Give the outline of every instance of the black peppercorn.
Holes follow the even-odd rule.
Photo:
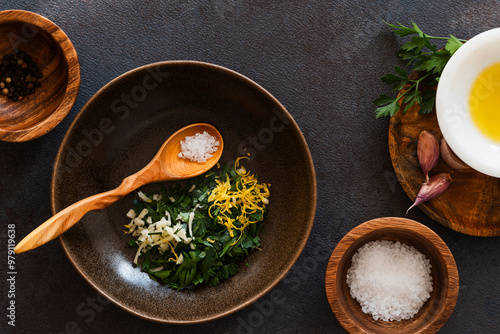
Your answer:
[[[15,54],[11,54],[3,55],[0,62],[0,89],[1,93],[13,101],[21,101],[25,99],[25,97],[33,93],[35,89],[41,86],[41,80],[43,76],[42,72],[38,66],[38,61],[33,61],[32,57],[21,51]]]

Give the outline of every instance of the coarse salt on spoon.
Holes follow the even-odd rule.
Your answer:
[[[62,210],[34,230],[16,245],[14,250],[17,254],[36,248],[61,235],[79,221],[87,212],[101,210],[106,208],[134,190],[148,183],[185,179],[197,176],[211,169],[221,157],[223,149],[223,138],[216,128],[208,124],[198,123],[183,127],[168,138],[148,165],[138,172],[124,179],[118,188],[83,199]],[[181,149],[180,142],[186,138],[205,131],[219,142],[219,147],[206,162],[197,162],[185,159],[178,156]]]

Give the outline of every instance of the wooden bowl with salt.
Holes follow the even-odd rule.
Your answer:
[[[21,52],[27,54],[37,63],[42,75],[40,88],[36,88],[34,93],[28,95],[21,101],[13,101],[0,93],[0,140],[14,142],[28,141],[39,137],[50,131],[64,119],[71,109],[76,100],[80,85],[80,69],[76,50],[66,34],[56,25],[47,18],[31,12],[20,10],[8,10],[0,12],[0,59],[5,55],[12,55]]]
[[[326,292],[331,308],[341,325],[350,333],[381,333],[385,334],[398,333],[435,333],[442,327],[452,313],[458,296],[459,286],[458,271],[453,257],[449,249],[439,236],[427,227],[415,221],[403,218],[377,218],[364,223],[351,230],[337,245],[330,258],[326,273]],[[430,261],[433,290],[430,297],[423,305],[415,316],[409,319],[398,321],[392,321],[374,320],[372,316],[363,312],[359,303],[352,298],[347,283],[347,273],[352,263],[352,258],[363,245],[374,240],[382,240],[397,241],[413,247],[425,256]]]

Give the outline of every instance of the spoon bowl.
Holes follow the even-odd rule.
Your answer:
[[[208,124],[202,123],[198,123],[183,128],[174,133],[165,143],[158,152],[157,155],[152,162],[156,160],[161,163],[162,173],[168,178],[157,181],[166,181],[178,179],[184,179],[194,177],[204,173],[211,169],[220,158],[223,150],[223,142],[222,137],[216,128]],[[200,163],[178,157],[179,149],[179,143],[188,136],[193,136],[197,133],[202,133],[205,131],[219,142],[219,147],[210,159],[204,163]]]
[[[87,212],[101,210],[106,208],[137,188],[149,183],[185,179],[197,176],[211,169],[221,157],[223,149],[223,139],[217,128],[205,123],[197,123],[182,128],[168,138],[148,165],[136,173],[124,179],[118,188],[83,199],[62,210],[38,227],[16,245],[14,251],[18,254],[36,248],[59,236],[79,221]],[[180,150],[180,142],[188,136],[192,136],[198,133],[205,132],[215,137],[219,144],[217,151],[205,162],[199,163],[178,157]]]

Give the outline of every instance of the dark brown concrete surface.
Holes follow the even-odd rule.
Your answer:
[[[0,333],[335,333],[345,333],[330,309],[324,287],[324,276],[328,259],[336,244],[349,230],[363,222],[377,217],[392,216],[408,217],[427,225],[444,240],[455,257],[460,277],[460,290],[456,308],[440,333],[500,333],[500,238],[478,238],[457,233],[435,222],[416,209],[405,215],[410,200],[396,181],[389,154],[387,141],[388,119],[375,119],[372,101],[379,93],[390,93],[378,78],[398,64],[393,54],[402,42],[394,37],[383,21],[398,22],[408,25],[413,19],[425,31],[433,35],[453,35],[467,39],[483,31],[497,27],[500,21],[500,1],[357,0],[315,1],[173,0],[169,1],[119,0],[1,0],[0,10],[21,9],[32,11],[47,17],[61,27],[71,39],[78,53],[81,66],[81,88],[76,104],[63,122],[48,134],[31,142],[19,143],[0,142]],[[282,296],[278,303],[269,293],[256,303],[226,317],[203,324],[176,326],[150,322],[132,315],[103,299],[77,272],[66,257],[58,240],[32,252],[15,256],[15,275],[8,274],[7,257],[9,225],[15,224],[15,238],[17,242],[38,225],[51,216],[50,187],[52,168],[62,138],[77,113],[98,89],[122,73],[142,65],[159,61],[179,59],[205,61],[232,69],[259,83],[279,100],[293,116],[305,136],[313,157],[317,175],[318,197],[316,219],[307,245],[292,270],[274,290]],[[15,300],[15,327],[8,324],[9,303]],[[15,295],[8,297],[11,275]]]

